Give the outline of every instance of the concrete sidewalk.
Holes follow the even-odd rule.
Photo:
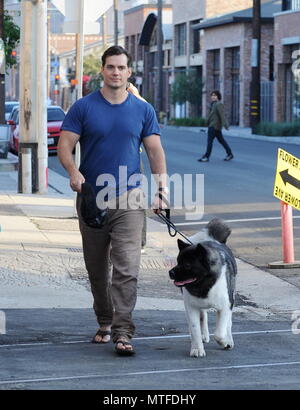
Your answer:
[[[34,194],[30,195],[17,194],[17,173],[15,165],[17,158],[10,155],[7,160],[1,160],[0,173],[0,253],[1,257],[0,276],[1,285],[0,292],[0,309],[19,308],[89,308],[93,305],[83,258],[81,240],[77,219],[74,215],[74,194],[71,190],[67,179],[49,170],[49,191],[47,195]],[[180,292],[169,279],[168,270],[176,263],[177,249],[177,241],[169,236],[165,225],[152,218],[147,219],[147,243],[146,252],[142,255],[137,307],[136,310],[184,310]],[[239,303],[235,309],[241,313],[253,315],[263,318],[279,315],[290,316],[291,312],[299,309],[300,289],[280,279],[238,259],[238,269],[237,291]]]

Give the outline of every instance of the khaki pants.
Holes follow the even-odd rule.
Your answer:
[[[135,327],[131,317],[136,303],[137,291],[137,282],[140,265],[141,245],[141,237],[143,224],[144,212],[143,208],[135,209],[108,209],[106,224],[100,229],[92,228],[85,224],[80,215],[81,194],[77,198],[77,209],[79,220],[79,225],[82,237],[83,249],[85,263],[91,285],[91,289],[94,299],[94,309],[99,325],[112,324],[112,338],[114,342],[121,336],[133,337]]]

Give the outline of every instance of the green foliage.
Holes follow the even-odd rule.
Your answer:
[[[99,73],[100,69],[100,56],[90,54],[84,57],[83,66],[83,73],[86,75],[91,76],[95,76]]]
[[[202,78],[198,76],[197,75],[195,71],[192,71],[188,73],[188,82],[187,99],[191,104],[195,104],[196,105],[200,103],[201,103],[202,97],[202,93],[203,85]]]
[[[197,127],[207,126],[207,123],[206,119],[200,117],[196,117],[194,118],[171,118],[169,121],[169,125],[182,126],[199,126]]]
[[[20,28],[14,23],[13,18],[9,15],[7,11],[5,11],[4,14],[4,34],[3,39],[5,47],[6,68],[10,68],[17,64],[17,58],[11,55],[13,50],[15,50],[19,42],[20,38]]]
[[[91,76],[91,78],[87,84],[87,88],[89,92],[95,91],[100,89],[101,87],[101,85],[102,77],[100,73],[96,74],[98,75]]]
[[[290,123],[278,123],[266,122],[262,122],[257,125],[255,129],[255,134],[261,135],[272,136],[300,136],[300,122],[298,119],[297,121]]]
[[[177,104],[175,103],[181,104],[185,103],[187,100],[187,92],[188,84],[187,75],[184,73],[178,73],[175,78],[175,80],[172,86],[171,93],[171,100],[173,104]]]
[[[173,104],[182,104],[188,101],[192,104],[200,104],[202,97],[202,91],[203,85],[202,80],[195,71],[192,70],[188,72],[181,72],[176,75],[175,80],[172,87],[171,94],[171,99]]]

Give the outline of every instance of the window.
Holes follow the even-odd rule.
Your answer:
[[[129,51],[131,55],[133,61],[137,60],[136,59],[135,46],[135,35],[131,35],[130,38],[130,44]]]
[[[128,50],[129,50],[129,38],[127,35],[125,38],[125,49]]]
[[[217,50],[213,50],[213,85],[214,89],[220,89],[220,51],[218,48]]]
[[[282,0],[282,9],[283,11],[290,10],[299,10],[300,8],[300,0]]]
[[[190,50],[191,54],[199,53],[201,51],[200,42],[201,30],[194,30],[192,27],[192,25],[198,24],[200,21],[200,19],[199,19],[191,22],[191,26],[190,39],[191,37],[190,46]]]
[[[48,122],[57,121],[63,121],[65,117],[65,114],[63,110],[58,108],[48,108],[47,111],[47,120]]]
[[[270,46],[269,49],[269,81],[274,81],[274,46]]]
[[[235,70],[239,70],[240,68],[240,49],[239,47],[236,47],[232,48],[232,69]]]
[[[175,56],[179,56],[186,55],[186,23],[182,23],[184,24],[179,24],[175,26]]]
[[[285,98],[285,120],[289,122],[295,121],[300,118],[300,82],[297,76],[293,75],[292,64],[286,64],[285,92],[286,93]],[[300,49],[300,44],[296,44],[289,47],[289,52],[292,57],[293,52]]]
[[[143,58],[143,49],[142,47],[144,46],[139,45],[139,42],[141,34],[138,34],[137,37],[137,60],[142,60]]]
[[[165,63],[164,65],[168,67],[172,66],[171,65],[171,50],[166,50],[165,53]]]
[[[5,113],[11,113],[14,107],[19,105],[19,103],[17,102],[5,102]]]
[[[232,125],[239,125],[240,109],[239,105],[240,105],[240,47],[235,47],[231,49],[231,116],[230,120]]]

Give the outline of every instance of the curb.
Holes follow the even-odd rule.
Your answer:
[[[288,137],[284,136],[280,136],[276,137],[272,136],[267,136],[252,134],[248,128],[231,128],[228,130],[222,130],[223,135],[228,137],[241,138],[270,142],[278,142],[282,143],[300,145],[300,136],[292,136]],[[197,133],[204,132],[206,133],[208,127],[195,127],[173,126],[168,126],[163,127],[166,129],[175,129],[179,130],[192,132]]]

